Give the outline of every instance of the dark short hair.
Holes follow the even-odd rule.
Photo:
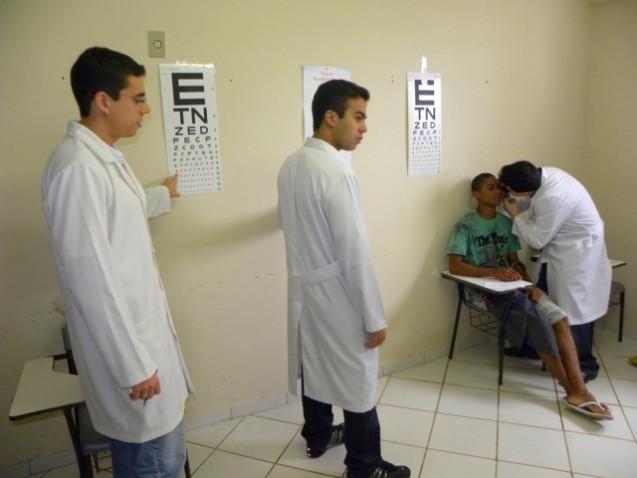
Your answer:
[[[323,122],[324,116],[326,111],[331,110],[336,112],[339,118],[343,118],[347,107],[347,101],[350,99],[361,98],[369,102],[370,95],[368,90],[352,82],[345,80],[330,80],[320,85],[317,90],[313,98],[312,104],[313,124],[314,131],[318,130]]]
[[[144,66],[136,62],[130,56],[102,47],[93,47],[84,51],[77,59],[71,69],[71,84],[72,90],[79,107],[81,117],[89,116],[91,103],[97,92],[104,91],[115,100],[119,99],[120,91],[128,86],[128,76],[134,76],[138,77],[146,75]]]
[[[473,192],[478,191],[480,190],[483,184],[487,179],[491,178],[496,179],[495,175],[494,175],[490,173],[481,173],[476,176],[473,179],[471,183],[471,189]]]
[[[500,172],[499,181],[512,190],[516,192],[534,192],[540,188],[542,176],[540,169],[530,162],[526,161],[520,161],[503,166]]]

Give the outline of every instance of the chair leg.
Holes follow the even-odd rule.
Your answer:
[[[464,293],[462,284],[458,284],[458,293],[459,295],[457,308],[454,325],[451,345],[448,358],[452,360],[455,344],[459,323],[462,303]]]
[[[499,367],[498,374],[498,385],[502,386],[503,382],[503,371],[504,349],[504,326],[501,326],[500,328],[498,340]]]
[[[503,383],[503,372],[504,350],[504,346],[506,330],[506,323],[509,311],[514,294],[507,294],[506,301],[500,315],[498,318],[500,325],[498,333],[498,345],[499,361],[498,384],[500,387]]]
[[[80,474],[81,478],[93,478],[93,469],[90,455],[86,455],[82,457],[80,467]]]
[[[620,315],[619,324],[618,341],[622,343],[623,337],[624,313],[625,299],[625,291],[620,293],[619,304],[620,302]]]
[[[187,453],[185,464],[184,467],[185,478],[191,478],[191,472],[189,462],[189,458]]]
[[[72,440],[78,466],[80,474],[80,478],[93,478],[92,468],[90,460],[90,456],[83,456],[81,452],[77,427],[77,419],[72,410],[67,408],[63,410],[68,429]]]

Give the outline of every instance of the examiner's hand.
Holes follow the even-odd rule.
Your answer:
[[[132,387],[132,390],[129,396],[131,400],[139,400],[137,399],[147,400],[153,398],[153,396],[157,395],[161,392],[159,377],[156,371],[150,378]]]
[[[180,195],[177,190],[179,178],[179,174],[175,174],[175,175],[167,177],[162,184],[162,185],[169,189],[169,193],[171,198],[175,198],[180,197]]]
[[[518,205],[516,200],[511,198],[506,198],[502,201],[505,209],[511,218],[514,219],[518,214]]]
[[[366,347],[371,349],[380,346],[385,341],[386,335],[386,329],[384,329],[368,334],[370,339],[364,343]]]
[[[509,268],[500,268],[495,270],[493,275],[497,279],[503,281],[513,281],[522,279],[520,273],[513,269]]]

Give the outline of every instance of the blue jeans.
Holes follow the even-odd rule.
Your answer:
[[[185,440],[182,421],[173,431],[158,438],[141,443],[128,443],[110,438],[114,478],[177,478],[184,466],[186,459],[186,453]]]
[[[570,328],[578,353],[578,358],[580,363],[581,371],[585,374],[594,373],[596,376],[600,366],[592,352],[593,347],[594,327],[594,321],[589,323],[580,325],[571,325]],[[548,294],[547,271],[545,262],[541,267],[537,286]]]

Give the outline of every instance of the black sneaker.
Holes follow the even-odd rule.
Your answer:
[[[370,474],[368,478],[409,478],[411,475],[410,469],[405,466],[397,466],[383,460],[380,465]],[[354,475],[348,471],[342,476],[345,478],[359,478]]]
[[[344,443],[345,425],[342,423],[338,425],[332,427],[332,433],[328,442],[323,448],[317,448],[307,447],[306,452],[307,456],[311,458],[317,458],[323,455],[325,451],[329,449],[340,445]]]

